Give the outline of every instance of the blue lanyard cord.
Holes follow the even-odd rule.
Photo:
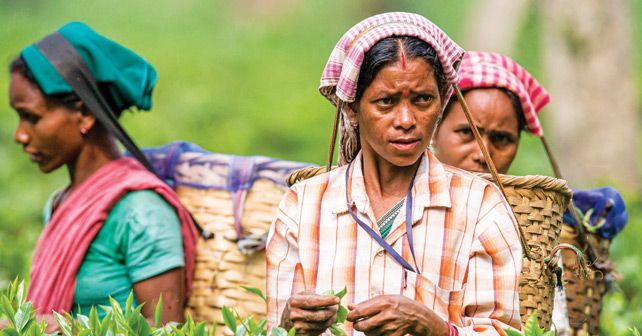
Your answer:
[[[414,182],[414,176],[408,189],[406,199],[406,229],[409,246],[412,257],[416,267],[414,269],[399,253],[368,225],[358,218],[356,214],[353,212],[350,200],[349,191],[349,174],[351,166],[351,162],[347,168],[345,173],[346,193],[346,202],[349,213],[362,229],[364,230],[400,264],[407,270],[421,275],[415,257],[412,234],[412,206],[413,202],[412,195],[412,189]]]

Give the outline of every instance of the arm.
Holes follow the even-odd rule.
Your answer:
[[[479,234],[475,237],[470,255],[466,285],[462,310],[464,315],[462,321],[465,328],[459,328],[460,335],[503,335],[506,328],[521,329],[518,288],[521,269],[522,253],[516,222],[508,205],[499,194],[496,188],[487,187],[477,224]]]
[[[186,299],[183,245],[179,220],[173,208],[158,195],[147,192],[131,197],[133,207],[129,214],[123,247],[128,274],[132,282],[135,295],[139,304],[144,303],[142,313],[148,320],[153,321],[155,309],[160,295],[163,295],[163,305],[162,322],[166,323],[171,321],[180,322],[184,321],[183,311]]]
[[[336,319],[339,299],[333,296],[319,295],[311,291],[305,291],[305,282],[303,278],[303,270],[299,258],[298,247],[298,224],[293,218],[299,218],[298,203],[298,197],[295,191],[290,189],[284,197],[277,211],[277,216],[271,227],[266,248],[267,264],[267,307],[268,329],[278,325],[286,329],[295,328],[298,335],[318,335],[327,329]]]
[[[162,323],[172,322],[184,322],[184,316],[183,312],[185,305],[185,291],[184,287],[185,281],[184,268],[181,267],[170,270],[166,272],[134,284],[134,290],[136,297],[139,302],[145,302],[141,313],[154,325],[154,314],[158,301],[160,295],[162,295],[163,300]]]

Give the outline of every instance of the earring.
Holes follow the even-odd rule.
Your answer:
[[[80,128],[80,132],[82,135],[86,135],[88,131],[87,128],[83,127]]]

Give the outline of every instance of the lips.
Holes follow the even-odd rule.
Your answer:
[[[400,139],[396,139],[390,142],[392,146],[401,151],[411,151],[415,149],[420,143],[420,139],[412,138],[404,138]]]
[[[26,154],[28,154],[31,161],[37,163],[41,161],[43,157],[43,155],[37,152],[25,149]]]

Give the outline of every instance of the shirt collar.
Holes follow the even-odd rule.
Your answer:
[[[413,193],[413,218],[417,219],[420,218],[424,208],[435,207],[443,207],[447,208],[451,207],[450,186],[451,174],[446,172],[441,162],[440,163],[428,149],[421,159],[414,181],[412,195]],[[350,200],[360,213],[364,213],[369,209],[369,201],[365,189],[364,177],[362,170],[362,155],[360,151],[353,161],[351,175],[348,181],[350,184]],[[349,211],[344,196],[339,204],[334,208],[333,212],[338,214]]]

